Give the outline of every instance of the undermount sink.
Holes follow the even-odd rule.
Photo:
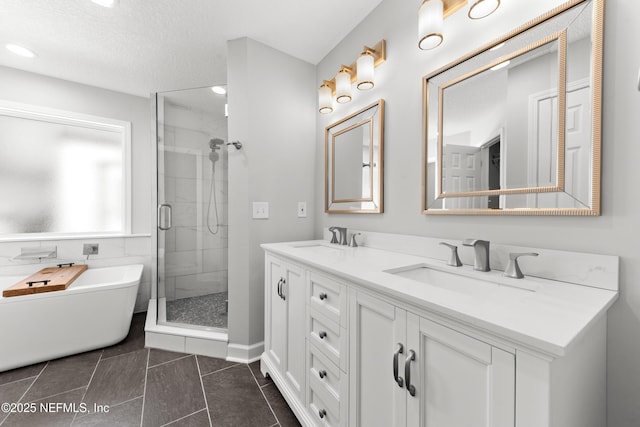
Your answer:
[[[498,272],[481,272],[469,270],[464,267],[459,268],[442,266],[442,268],[434,268],[434,266],[423,264],[419,264],[386,270],[383,272],[415,281],[451,290],[468,293],[480,293],[499,286],[505,286],[526,291],[535,292],[537,288],[526,279],[513,279],[504,277]],[[452,271],[445,271],[446,268],[451,268]]]
[[[303,251],[307,253],[322,254],[328,255],[333,254],[342,254],[345,248],[338,246],[331,246],[323,244],[314,243],[312,244],[305,244],[292,246],[296,249]]]

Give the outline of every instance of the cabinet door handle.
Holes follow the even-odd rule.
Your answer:
[[[415,387],[411,383],[411,374],[410,370],[411,366],[411,362],[415,359],[416,356],[414,350],[409,350],[405,363],[405,381],[406,379],[405,385],[411,396],[415,396],[416,391]]]
[[[318,412],[319,417],[322,419],[327,415],[327,413],[325,409],[320,409]]]
[[[281,292],[281,296],[282,300],[286,300],[285,291],[284,292],[284,287],[286,284],[286,279],[284,278],[282,278]]]
[[[396,350],[394,353],[393,360],[393,369],[394,379],[400,388],[402,388],[404,384],[403,378],[399,376],[399,354],[403,354],[403,346],[400,342],[399,344],[398,342]]]
[[[326,300],[328,296],[327,295],[326,293],[320,293],[319,295],[319,299],[322,300]]]
[[[320,331],[319,334],[318,333],[320,339],[324,339],[327,335],[328,334],[324,331]]]
[[[282,298],[281,286],[282,284],[282,278],[279,279],[277,286],[277,293],[280,298]]]
[[[319,377],[322,379],[324,379],[327,375],[327,374],[326,370],[320,370],[318,373]]]

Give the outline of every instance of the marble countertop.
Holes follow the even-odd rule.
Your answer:
[[[518,345],[534,349],[555,357],[563,356],[574,341],[602,316],[619,296],[615,291],[533,277],[514,279],[503,277],[502,271],[478,272],[468,265],[456,268],[447,266],[442,260],[365,247],[349,247],[330,244],[324,241],[305,241],[301,242],[274,243],[261,245],[265,251],[286,257],[296,262],[321,270],[348,281],[388,296],[407,304],[439,314],[475,328],[507,339]],[[421,266],[445,273],[438,276],[452,280],[439,280],[438,284],[415,280],[391,273],[412,266]]]

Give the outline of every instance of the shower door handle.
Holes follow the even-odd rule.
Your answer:
[[[160,204],[158,208],[158,228],[163,231],[166,231],[172,228],[172,208],[170,204]]]

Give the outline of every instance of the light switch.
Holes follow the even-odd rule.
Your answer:
[[[269,203],[267,202],[253,202],[253,216],[252,214],[253,219],[268,219],[269,217]]]
[[[307,206],[306,202],[298,202],[297,212],[297,216],[300,218],[308,217],[307,216]]]

